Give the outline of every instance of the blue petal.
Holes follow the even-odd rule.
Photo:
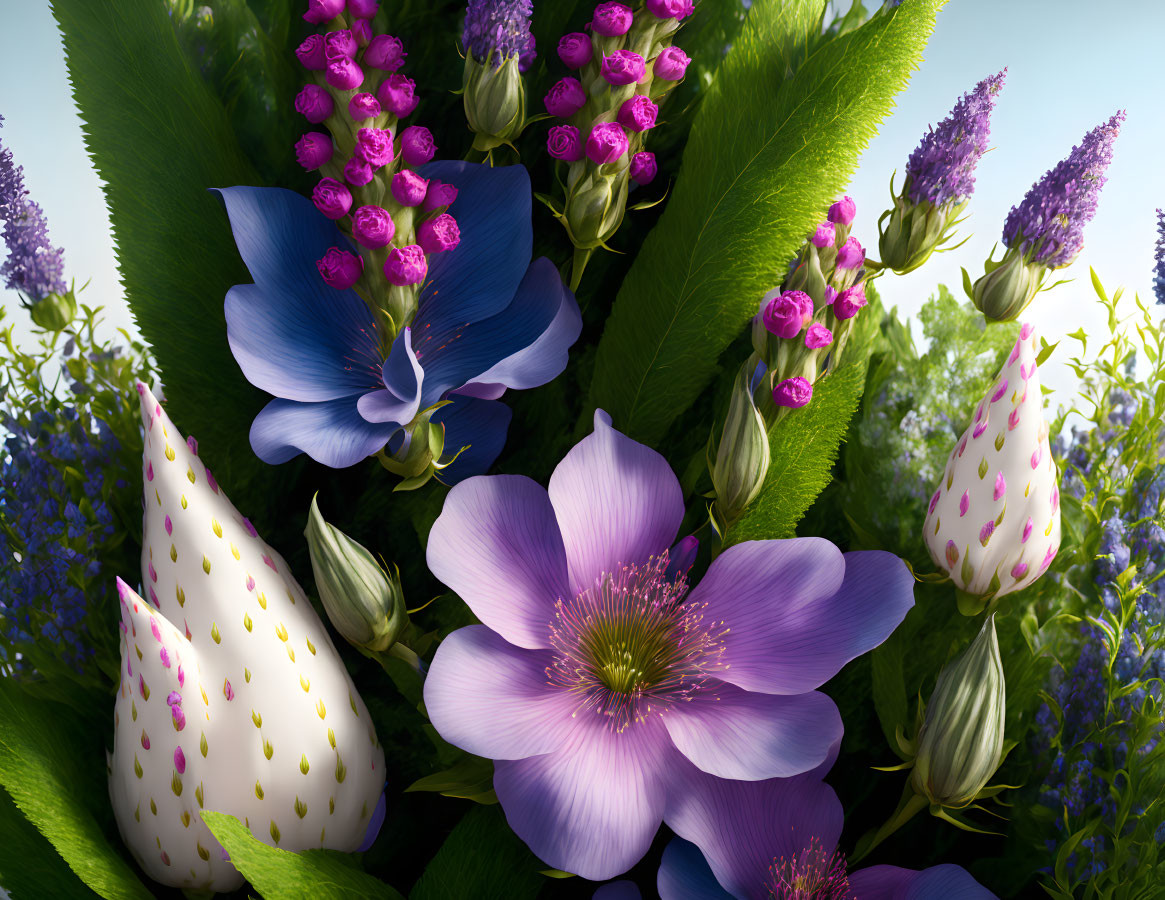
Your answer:
[[[452,464],[437,474],[437,479],[448,485],[453,485],[466,478],[485,473],[494,462],[504,446],[512,414],[509,407],[501,402],[451,394],[450,403],[440,408],[433,416],[432,421],[445,426],[444,455],[452,455],[463,447],[467,447]]]
[[[697,845],[676,837],[665,848],[657,878],[657,889],[662,900],[732,900],[732,896],[721,887]]]
[[[556,270],[548,260],[541,258],[531,263],[511,303],[501,312],[483,321],[471,324],[460,323],[447,331],[415,327],[413,346],[425,372],[422,408],[428,407],[448,391],[458,388],[512,356],[529,348],[554,327],[561,311],[565,320],[556,340],[549,340],[544,353],[532,353],[529,362],[538,369],[530,379],[521,379],[516,367],[504,366],[508,376],[540,384],[558,372],[553,370],[560,360],[565,364],[560,344],[571,336],[571,297],[566,310],[562,311],[564,290]]]
[[[607,883],[596,889],[592,896],[592,900],[642,900],[642,895],[638,888],[633,882],[626,880],[620,880]]]
[[[276,188],[236,187],[217,190],[225,204],[239,251],[255,282],[251,285],[236,285],[226,294],[225,311],[230,347],[246,378],[257,387],[288,400],[319,401],[353,395],[379,386],[382,359],[376,322],[368,309],[353,290],[339,291],[324,284],[314,263],[332,247],[347,245],[337,227],[319,212],[309,200],[292,191]]]
[[[442,180],[458,187],[458,196],[448,210],[457,220],[461,241],[455,249],[430,256],[427,282],[423,290],[415,325],[418,333],[424,325],[443,331],[490,317],[507,307],[529,264],[532,249],[531,194],[529,177],[524,166],[493,167],[458,161],[441,161],[428,164],[419,170],[425,178]]]
[[[396,422],[406,426],[418,413],[424,372],[413,351],[411,344],[411,329],[407,327],[398,334],[383,368],[383,381],[386,389],[369,393],[359,398],[358,407],[361,415],[370,422],[381,423]]]
[[[890,865],[876,865],[849,874],[851,897],[862,900],[927,900],[938,897],[948,900],[998,900],[995,894],[982,886],[962,867],[951,864],[943,864],[919,872]]]
[[[380,424],[369,423],[359,415],[355,396],[317,403],[304,403],[274,398],[256,417],[251,428],[250,437],[252,448],[261,459],[272,464],[284,463],[302,452],[318,462],[333,468],[346,468],[378,452],[401,427],[396,423]]]
[[[383,790],[368,824],[364,838],[356,852],[365,852],[371,848],[380,832],[386,817],[386,794]]]

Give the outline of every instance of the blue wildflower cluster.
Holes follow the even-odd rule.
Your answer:
[[[1154,290],[1158,303],[1165,303],[1165,211],[1157,209],[1158,221],[1158,239],[1155,245]]]

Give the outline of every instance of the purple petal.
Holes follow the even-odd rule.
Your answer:
[[[673,783],[665,820],[677,835],[699,846],[720,886],[736,897],[766,896],[769,868],[775,858],[789,858],[807,847],[814,837],[828,854],[834,852],[843,824],[843,808],[832,788],[823,782],[804,776],[755,782],[734,781],[710,776],[693,768],[674,767],[670,773]]]
[[[515,645],[530,649],[549,648],[555,601],[567,595],[566,555],[546,490],[530,479],[516,474],[472,478],[455,486],[446,498],[442,511],[429,533],[426,559],[431,572],[465,601],[477,618]]]
[[[482,474],[490,468],[504,447],[512,415],[511,409],[505,403],[452,393],[446,397],[450,402],[435,412],[432,421],[445,427],[445,455],[450,456],[460,451],[454,462],[438,472],[435,477],[444,484],[455,485],[469,477]]]
[[[359,412],[367,421],[375,423],[398,423],[403,426],[411,422],[419,410],[424,372],[413,351],[411,344],[411,329],[406,327],[397,335],[381,373],[384,389],[371,392],[360,397],[358,403]]]
[[[370,849],[375,842],[383,825],[386,815],[386,793],[382,792],[371,817],[364,837],[356,852],[364,852]]]
[[[642,895],[635,883],[627,880],[620,880],[602,885],[592,894],[592,900],[642,900]]]
[[[721,887],[697,846],[680,838],[675,838],[665,847],[657,877],[657,889],[661,900],[732,900],[732,896]]]
[[[217,190],[225,205],[238,249],[255,283],[235,286],[226,294],[225,309],[229,346],[249,382],[281,398],[304,401],[324,401],[360,393],[380,384],[381,355],[376,323],[367,306],[354,291],[333,289],[322,281],[314,263],[333,246],[345,246],[345,239],[333,223],[321,214],[307,198],[288,190],[275,188],[236,187]]]
[[[618,876],[640,860],[649,848],[664,814],[666,794],[660,775],[674,755],[661,724],[655,718],[636,722],[619,734],[598,714],[579,714],[570,743],[555,752],[521,760],[498,760],[495,765],[494,787],[510,826],[546,864],[596,881]]]
[[[553,662],[549,651],[518,649],[482,624],[457,629],[441,642],[424,684],[424,701],[431,723],[445,740],[471,753],[491,759],[517,759],[548,753],[562,746],[573,723],[571,715],[579,703],[569,693],[547,685],[546,669]]]
[[[817,692],[783,696],[744,691],[730,684],[722,684],[694,694],[691,701],[674,706],[662,720],[678,750],[701,770],[721,778],[752,781],[797,775],[820,765],[825,761],[833,744],[840,741],[843,731],[840,715],[833,701],[827,695]]]
[[[354,465],[379,451],[399,428],[396,423],[380,424],[369,423],[359,415],[355,396],[317,403],[303,403],[275,398],[256,416],[250,431],[250,441],[255,454],[267,463],[278,464],[285,462],[302,452],[319,462],[333,468],[343,468]]]
[[[679,482],[662,455],[616,431],[606,413],[598,409],[594,419],[594,432],[572,448],[557,466],[549,482],[549,494],[565,544],[572,591],[578,593],[592,586],[597,577],[623,564],[641,564],[669,549],[685,512]]]
[[[872,866],[850,874],[849,883],[853,900],[930,900],[939,896],[945,900],[997,900],[996,895],[982,886],[962,867],[951,864],[944,864],[921,871],[911,870],[888,865]]]

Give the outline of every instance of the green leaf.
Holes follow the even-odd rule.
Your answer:
[[[474,806],[465,816],[449,836],[409,895],[409,900],[442,900],[454,897],[471,897],[475,900],[520,900],[537,896],[544,883],[539,871],[544,867],[509,828],[499,806]]]
[[[0,834],[4,835],[0,843],[0,884],[17,899],[41,897],[66,898],[92,898],[97,896],[79,880],[52,846],[21,813],[7,792],[0,788]]]
[[[402,895],[385,883],[360,869],[351,855],[329,850],[308,850],[297,853],[279,849],[258,841],[237,818],[223,813],[204,810],[201,815],[206,825],[231,856],[231,861],[265,900],[300,900],[305,897],[321,900],[354,900],[361,897],[370,900],[403,900]]]
[[[918,61],[943,0],[919,0],[880,15],[862,27],[835,38],[820,38],[821,3],[812,0],[758,0],[701,104],[694,121],[674,193],[623,282],[598,349],[588,406],[605,408],[619,428],[639,441],[658,443],[675,417],[690,406],[715,375],[720,356],[754,314],[760,297],[776,283],[791,257],[853,173],[859,156]]]
[[[471,800],[484,804],[494,804],[498,802],[496,795],[493,790],[493,780],[494,768],[491,760],[465,754],[464,758],[460,760],[448,769],[419,779],[405,789],[405,792],[437,792],[444,796]]]
[[[738,522],[729,530],[724,542],[725,546],[749,540],[793,537],[798,522],[822,490],[830,483],[833,463],[863,393],[868,362],[864,358],[828,375],[815,386],[813,399],[807,406],[786,416],[770,434],[771,463],[761,493]]]
[[[902,656],[905,651],[900,633],[896,631],[881,645],[871,652],[871,683],[874,705],[884,734],[891,748],[898,754],[899,743],[897,737],[899,731],[906,733],[909,715]]]
[[[112,822],[102,824],[85,801],[96,797],[108,811],[105,768],[100,759],[101,748],[80,739],[72,724],[78,716],[59,704],[28,697],[12,679],[0,677],[0,783],[27,819],[40,831],[73,871],[87,885],[108,900],[149,900],[153,896],[110,840]],[[3,830],[4,840],[8,840],[8,829]]]

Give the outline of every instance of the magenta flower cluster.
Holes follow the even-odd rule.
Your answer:
[[[0,216],[4,221],[4,241],[8,248],[8,258],[0,269],[6,287],[23,293],[29,300],[36,302],[51,294],[64,294],[67,289],[63,274],[63,250],[52,246],[49,240],[46,221],[40,206],[29,199],[24,184],[22,167],[16,165],[11,152],[0,141]]]

